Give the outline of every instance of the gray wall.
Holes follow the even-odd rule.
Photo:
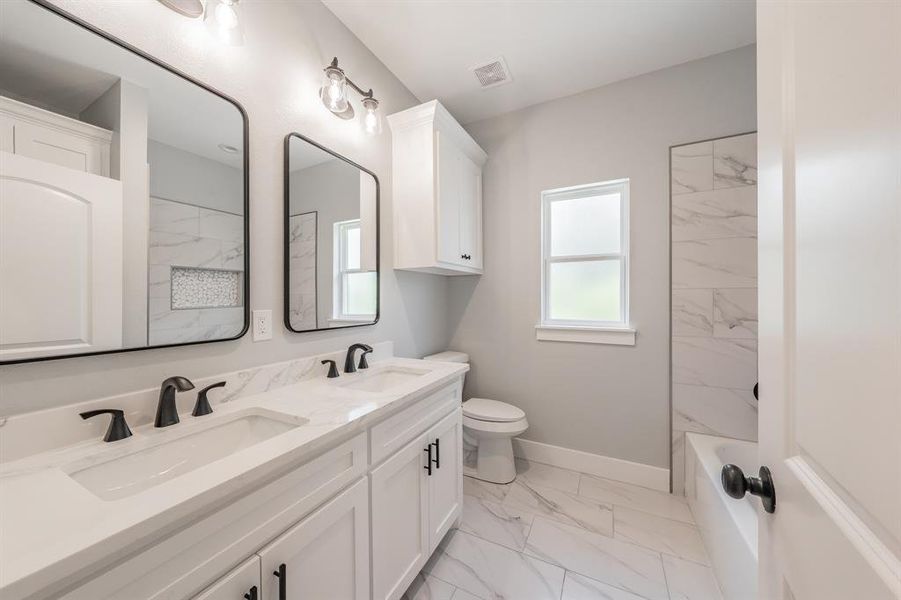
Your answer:
[[[215,41],[196,35],[199,22],[183,18],[157,2],[111,3],[101,0],[56,1],[78,16],[233,97],[244,106],[249,116],[251,219],[251,309],[273,309],[274,339],[254,344],[249,334],[237,341],[0,367],[0,416],[14,414],[152,386],[173,374],[197,377],[338,349],[355,342],[395,341],[398,355],[416,356],[444,349],[447,343],[445,278],[415,273],[396,273],[392,271],[390,159],[390,134],[388,129],[375,139],[363,135],[360,120],[343,121],[327,112],[317,97],[323,67],[336,55],[350,74],[375,89],[386,115],[419,103],[414,96],[320,3],[294,2],[247,2],[239,6],[247,40],[242,48],[221,48]],[[282,226],[283,206],[283,138],[290,131],[301,132],[376,172],[382,182],[382,320],[375,326],[331,332],[293,334],[283,328]]]
[[[243,180],[241,170],[190,152],[149,139],[147,157],[150,168],[149,186],[150,196],[238,215],[244,214],[242,186]]]
[[[485,276],[455,278],[448,284],[452,347],[470,353],[474,365],[468,377],[467,395],[493,398],[517,404],[525,411],[531,425],[524,438],[661,467],[669,467],[669,146],[677,144],[755,130],[755,48],[746,47],[466,126],[489,156],[484,175],[484,220]],[[631,179],[631,318],[638,335],[635,347],[536,341],[534,328],[539,318],[540,256],[539,234],[541,190],[622,178]]]

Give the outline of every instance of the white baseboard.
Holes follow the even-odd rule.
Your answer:
[[[668,469],[590,453],[518,438],[513,439],[514,456],[575,471],[662,491],[669,491],[670,474]]]

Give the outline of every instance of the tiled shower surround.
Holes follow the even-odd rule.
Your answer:
[[[697,432],[747,440],[757,440],[757,404],[752,391],[757,379],[757,201],[756,134],[750,133],[671,148],[672,304],[672,432],[673,492],[682,495],[684,480],[684,432]]]
[[[233,337],[242,330],[244,318],[242,291],[244,263],[243,218],[235,214],[157,198],[151,198],[150,213],[149,284],[149,344],[154,345]],[[179,289],[173,290],[172,269],[183,268],[176,283],[194,288],[187,295],[203,301],[204,308],[174,308],[180,305]],[[235,282],[239,288],[237,297],[232,288]]]
[[[318,258],[317,253],[317,212],[311,212],[291,216],[289,220],[289,251],[290,261],[289,318],[292,328],[296,331],[303,331],[317,328],[317,274],[316,267]]]

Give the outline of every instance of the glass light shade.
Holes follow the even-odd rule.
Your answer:
[[[232,46],[243,46],[244,40],[243,26],[240,19],[237,7],[239,0],[208,0],[205,17],[206,25],[211,34],[222,44]]]
[[[379,135],[382,131],[382,125],[378,101],[373,98],[363,98],[362,103],[365,110],[364,119],[364,130],[369,135]]]
[[[346,78],[342,70],[336,67],[327,67],[325,70],[325,76],[323,84],[320,90],[320,96],[323,103],[328,109],[334,113],[342,113],[346,111],[348,107]]]

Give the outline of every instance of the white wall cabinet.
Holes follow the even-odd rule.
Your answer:
[[[436,100],[389,116],[393,142],[393,198],[395,258],[395,268],[449,275],[481,274],[483,267],[482,234],[482,171],[487,155],[441,104]]]
[[[261,600],[288,600],[292,598],[359,600],[369,600],[369,514],[367,481],[361,480],[289,530],[259,552],[262,575]]]
[[[462,408],[457,408],[371,473],[373,588],[373,599],[378,600],[394,600],[400,597],[424,565],[440,541],[462,512]]]

